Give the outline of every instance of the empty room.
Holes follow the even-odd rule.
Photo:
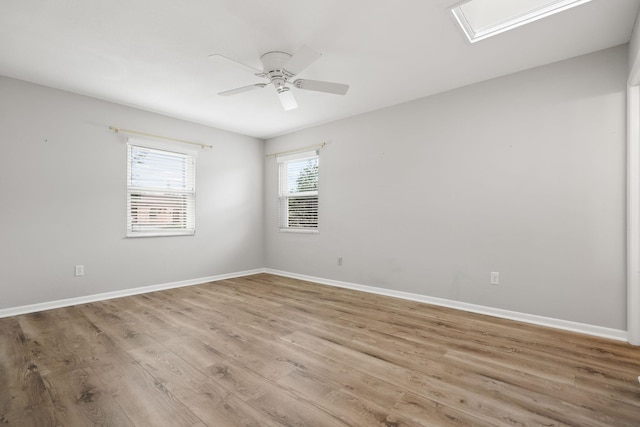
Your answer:
[[[3,0],[0,7],[0,426],[640,426],[640,45],[639,0],[299,0],[89,1]]]

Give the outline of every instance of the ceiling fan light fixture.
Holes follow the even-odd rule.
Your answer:
[[[277,89],[278,96],[284,110],[287,111],[292,110],[298,108],[297,103],[290,88],[284,86]]]
[[[521,0],[517,1],[493,0],[467,0],[450,9],[453,15],[471,43],[496,35],[588,2],[592,0]]]

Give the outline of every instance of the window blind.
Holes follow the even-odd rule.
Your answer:
[[[128,144],[127,215],[127,236],[132,237],[172,235],[187,235],[195,233],[195,156],[187,153],[169,151],[133,144]]]
[[[289,231],[312,232],[318,230],[318,169],[319,163],[318,152],[314,151],[298,153],[291,155],[278,157],[279,169],[279,226],[282,231]]]

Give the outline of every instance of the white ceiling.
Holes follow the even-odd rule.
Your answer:
[[[266,138],[322,123],[393,105],[491,78],[626,43],[630,39],[640,0],[597,0],[475,44],[469,44],[448,10],[460,0],[125,0],[1,0],[0,5],[0,74],[261,138]],[[223,61],[207,57],[217,52],[261,69],[259,58],[265,52],[276,50],[292,53],[305,44],[324,54],[298,77],[350,84],[350,91],[344,96],[293,89],[300,108],[284,112],[272,87],[227,97],[217,96],[217,92],[263,81]]]

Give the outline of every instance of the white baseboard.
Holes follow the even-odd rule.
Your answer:
[[[111,299],[175,288],[201,284],[262,273],[266,273],[308,281],[316,283],[355,290],[441,306],[543,326],[621,341],[627,341],[628,335],[626,331],[552,318],[511,311],[462,302],[376,287],[288,272],[266,268],[252,270],[155,285],[72,298],[3,309],[0,309],[0,318],[24,314]]]
[[[569,331],[621,341],[627,341],[628,337],[627,331],[614,329],[547,317],[511,311],[451,300],[411,293],[345,282],[271,269],[264,269],[265,273],[283,276],[312,282],[327,285],[361,291],[446,307],[512,320]]]
[[[218,275],[188,280],[128,289],[85,296],[15,307],[4,309],[0,309],[0,318],[30,313],[53,309],[88,303],[135,295],[163,290],[200,284],[227,279],[247,276],[265,272],[264,268],[245,271]]]

